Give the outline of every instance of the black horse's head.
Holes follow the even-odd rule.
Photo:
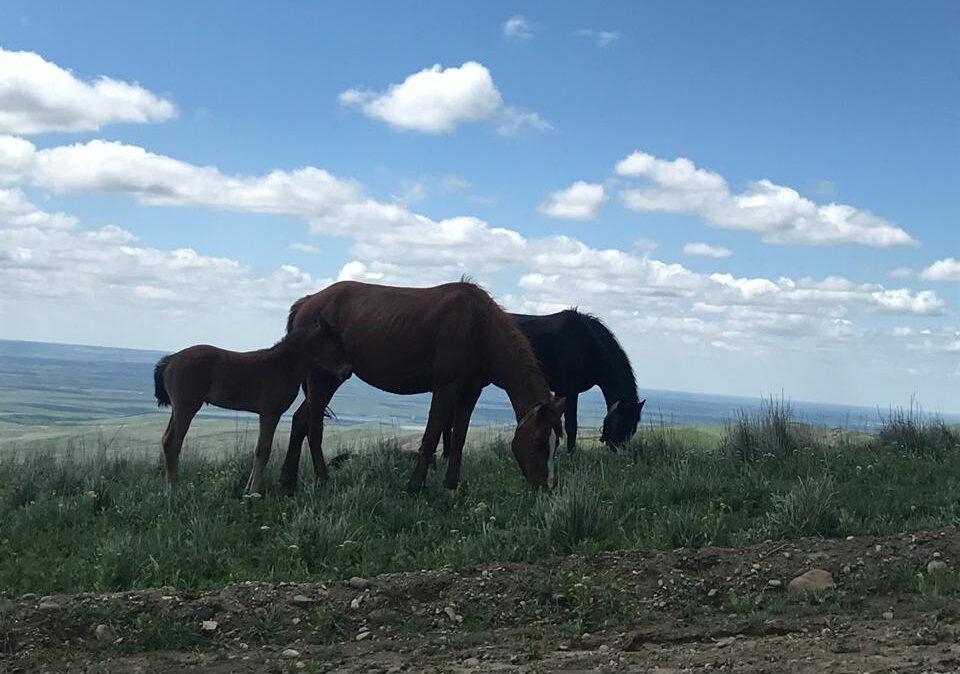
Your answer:
[[[600,439],[613,451],[617,450],[634,435],[640,422],[642,410],[646,399],[638,401],[634,400],[618,400],[611,405],[603,422]]]

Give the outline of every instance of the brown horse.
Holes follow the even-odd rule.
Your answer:
[[[163,358],[157,364],[154,371],[155,395],[159,406],[172,406],[172,413],[162,441],[167,479],[171,487],[177,483],[180,450],[192,419],[204,403],[235,410],[259,413],[260,425],[254,464],[246,488],[247,493],[260,491],[264,469],[268,460],[275,430],[281,416],[295,400],[300,385],[312,370],[316,369],[341,382],[350,376],[351,370],[345,357],[342,342],[326,322],[314,320],[307,326],[291,332],[272,348],[248,352],[234,352],[207,345],[195,345]]]
[[[415,492],[422,487],[447,418],[452,420],[451,450],[444,485],[456,489],[460,476],[462,451],[471,415],[482,388],[490,382],[506,390],[519,422],[511,445],[515,457],[531,488],[551,488],[554,481],[554,452],[562,434],[561,415],[565,401],[554,398],[526,340],[504,312],[484,290],[469,282],[452,283],[430,288],[403,288],[344,281],[297,301],[290,309],[288,331],[322,317],[335,327],[343,339],[347,356],[361,380],[385,391],[400,394],[433,392],[428,420],[408,489]],[[281,473],[281,483],[289,490],[295,490],[303,437],[308,437],[316,478],[322,482],[328,475],[322,452],[323,413],[340,382],[315,370],[307,381],[307,400],[295,413],[288,452]]]

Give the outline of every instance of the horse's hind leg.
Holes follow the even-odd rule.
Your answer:
[[[342,381],[318,371],[312,374],[308,383],[307,399],[308,403],[308,439],[316,480],[321,483],[327,481],[328,473],[322,451],[322,443],[324,427],[324,415],[327,407]]]
[[[200,404],[192,405],[185,405],[174,403],[171,417],[162,440],[165,462],[165,472],[168,483],[171,488],[176,486],[179,473],[179,458],[184,439],[194,416],[200,408]]]
[[[270,456],[274,434],[280,417],[273,414],[260,414],[259,432],[254,463],[244,493],[250,494],[262,491],[263,474]]]
[[[305,400],[294,413],[292,420],[288,447],[284,462],[281,469],[280,484],[287,492],[292,494],[296,489],[298,478],[299,466],[303,443],[307,436],[309,424],[309,403]]]
[[[461,391],[457,397],[453,418],[453,426],[451,434],[451,441],[444,484],[448,489],[456,489],[460,479],[462,453],[471,416],[482,389]]]
[[[431,401],[427,425],[420,446],[416,465],[408,483],[408,491],[412,493],[419,491],[423,486],[429,466],[435,459],[436,448],[443,430],[449,423],[451,411],[455,400],[455,389],[450,387],[434,391]]]

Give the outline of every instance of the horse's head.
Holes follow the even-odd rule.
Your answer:
[[[305,338],[305,346],[310,356],[313,367],[323,370],[334,376],[340,381],[344,381],[352,375],[352,367],[348,361],[341,336],[324,320],[319,318],[315,325],[309,328]]]
[[[634,400],[618,400],[611,405],[603,422],[601,434],[601,439],[612,451],[616,451],[634,435],[639,424],[643,407],[646,399],[638,401]]]
[[[520,468],[532,489],[552,489],[555,482],[554,454],[563,432],[561,418],[564,405],[564,398],[554,398],[536,405],[528,411],[518,425],[514,435],[511,447]]]

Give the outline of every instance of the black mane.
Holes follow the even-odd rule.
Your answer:
[[[621,381],[619,385],[625,388],[629,387],[629,391],[633,396],[629,399],[633,401],[638,400],[637,392],[636,377],[629,359],[619,342],[613,334],[600,318],[572,307],[565,312],[573,315],[587,328],[599,347],[607,357],[607,361],[614,365],[611,371],[619,374]]]

